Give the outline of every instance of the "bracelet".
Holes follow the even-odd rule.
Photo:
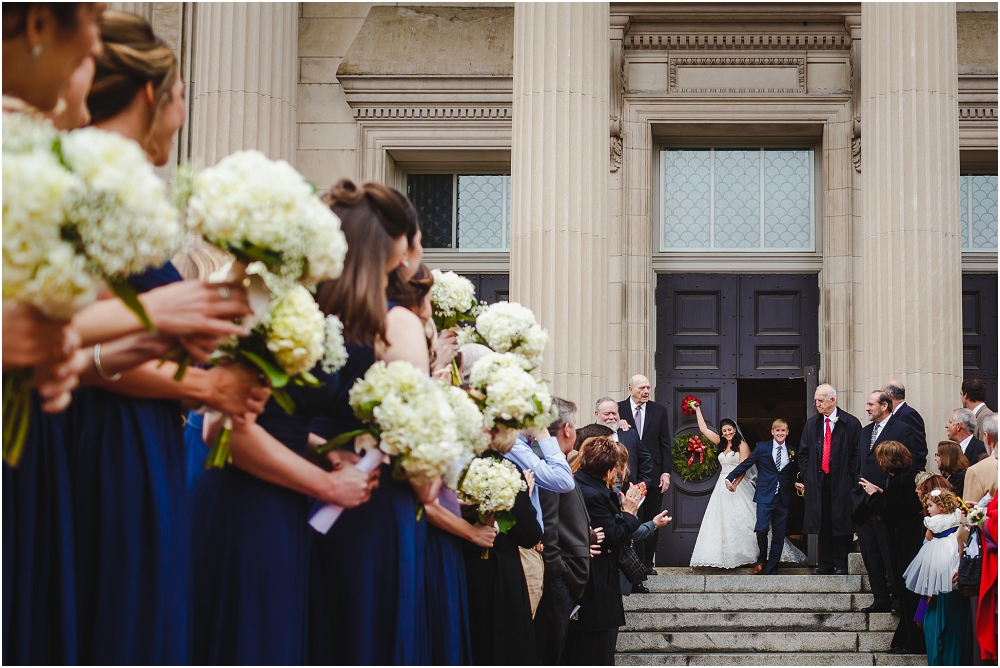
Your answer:
[[[93,358],[95,367],[99,375],[105,380],[111,382],[117,382],[121,377],[121,372],[110,376],[103,370],[100,357],[101,344],[95,344]]]

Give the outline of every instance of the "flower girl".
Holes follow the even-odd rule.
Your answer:
[[[952,578],[958,569],[960,558],[957,530],[962,519],[961,500],[952,492],[935,489],[922,498],[928,517],[923,521],[927,531],[926,541],[903,575],[907,588],[916,593],[929,598],[923,623],[929,665],[960,665],[962,645],[965,629],[960,621],[965,613],[965,605],[959,593],[953,590]]]

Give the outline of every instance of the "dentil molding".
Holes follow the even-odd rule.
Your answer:
[[[806,93],[806,57],[669,57],[668,87],[669,93]],[[678,86],[677,67],[722,68],[796,68],[796,87],[739,88],[731,87],[710,87],[682,88]]]
[[[512,120],[512,107],[452,107],[436,106],[416,107],[381,106],[377,107],[357,107],[353,109],[355,120],[387,119],[470,120]]]

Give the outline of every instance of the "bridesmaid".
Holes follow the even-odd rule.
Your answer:
[[[65,409],[77,380],[76,350],[79,346],[79,335],[62,321],[51,320],[29,306],[3,303],[3,371],[32,366],[36,377],[52,379],[31,397],[31,422],[22,457],[16,469],[3,464],[3,664],[72,664],[77,662],[75,593],[73,563],[72,501],[69,488],[69,472],[63,441],[63,417],[49,413]],[[3,112],[39,114],[53,110],[72,74],[101,49],[97,24],[106,3],[3,3]]]
[[[240,368],[189,369],[182,383],[172,381],[173,364],[158,369],[155,361],[130,371],[133,362],[117,362],[136,353],[128,338],[118,342],[120,352],[92,350],[93,365],[85,379],[96,386],[79,392],[67,422],[67,437],[71,464],[74,511],[78,657],[79,663],[113,664],[180,664],[189,661],[190,550],[188,545],[187,502],[180,401],[237,412],[262,410],[268,393],[257,385],[256,375]],[[176,57],[141,18],[118,13],[105,16],[100,25],[105,48],[97,60],[97,71],[88,104],[95,126],[135,139],[157,166],[167,163],[173,138],[184,119],[183,84],[177,75]],[[182,280],[169,262],[164,267],[130,279],[134,287],[142,293]],[[224,319],[249,313],[244,294],[232,285],[232,295],[217,295],[229,305],[218,316]],[[121,306],[98,304],[79,315],[82,329],[102,326],[94,314]],[[174,313],[175,320],[199,322],[201,300],[195,299],[185,309]],[[213,348],[217,335],[201,336],[196,348]],[[192,295],[205,296],[204,287],[191,281]],[[188,290],[187,284],[179,283],[178,291]]]
[[[373,492],[370,503],[346,512],[326,535],[314,535],[310,582],[310,664],[423,664],[429,661],[423,581],[423,560],[426,538],[426,520],[417,521],[418,501],[426,503],[436,498],[437,484],[415,488],[404,481],[393,480],[391,466],[383,464],[379,488]],[[418,267],[421,251],[417,216],[412,205],[401,193],[376,182],[359,187],[347,180],[339,182],[328,195],[332,210],[344,220],[357,216],[372,236],[381,229],[386,237],[359,247],[366,249],[392,245],[398,252],[393,263],[387,263],[378,279],[381,289],[377,327],[365,338],[351,337],[348,364],[340,373],[341,391],[331,417],[314,421],[313,429],[318,439],[326,439],[360,427],[348,403],[348,390],[375,360],[406,360],[428,373],[428,352],[419,319],[405,307],[390,309],[385,294],[389,275],[402,260],[409,272],[401,275],[405,282]],[[322,287],[318,294],[323,310],[342,314],[346,295],[358,285],[373,285],[374,275],[361,281],[348,281],[345,276]],[[357,459],[349,445],[337,453],[349,464]]]

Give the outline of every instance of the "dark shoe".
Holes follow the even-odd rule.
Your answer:
[[[657,575],[657,571],[651,567],[647,567],[646,570],[646,575],[649,576],[653,576]]]
[[[910,654],[912,653],[908,648],[902,647],[893,647],[888,650],[887,654],[895,654],[899,655],[906,654]]]
[[[834,575],[848,575],[848,571],[845,569],[835,569],[833,572]]]
[[[816,575],[832,575],[835,571],[832,569],[820,568],[812,570],[811,574]]]
[[[753,570],[753,575],[761,574],[764,569],[765,565],[763,562],[758,562],[755,566]]]
[[[890,607],[888,604],[880,603],[873,603],[873,604],[862,609],[860,612],[868,614],[875,613],[881,613],[890,612]]]
[[[891,614],[898,615],[900,614],[899,605],[898,603],[893,603],[890,607],[889,611]]]
[[[633,584],[632,589],[632,593],[648,594],[651,591],[641,582]]]

